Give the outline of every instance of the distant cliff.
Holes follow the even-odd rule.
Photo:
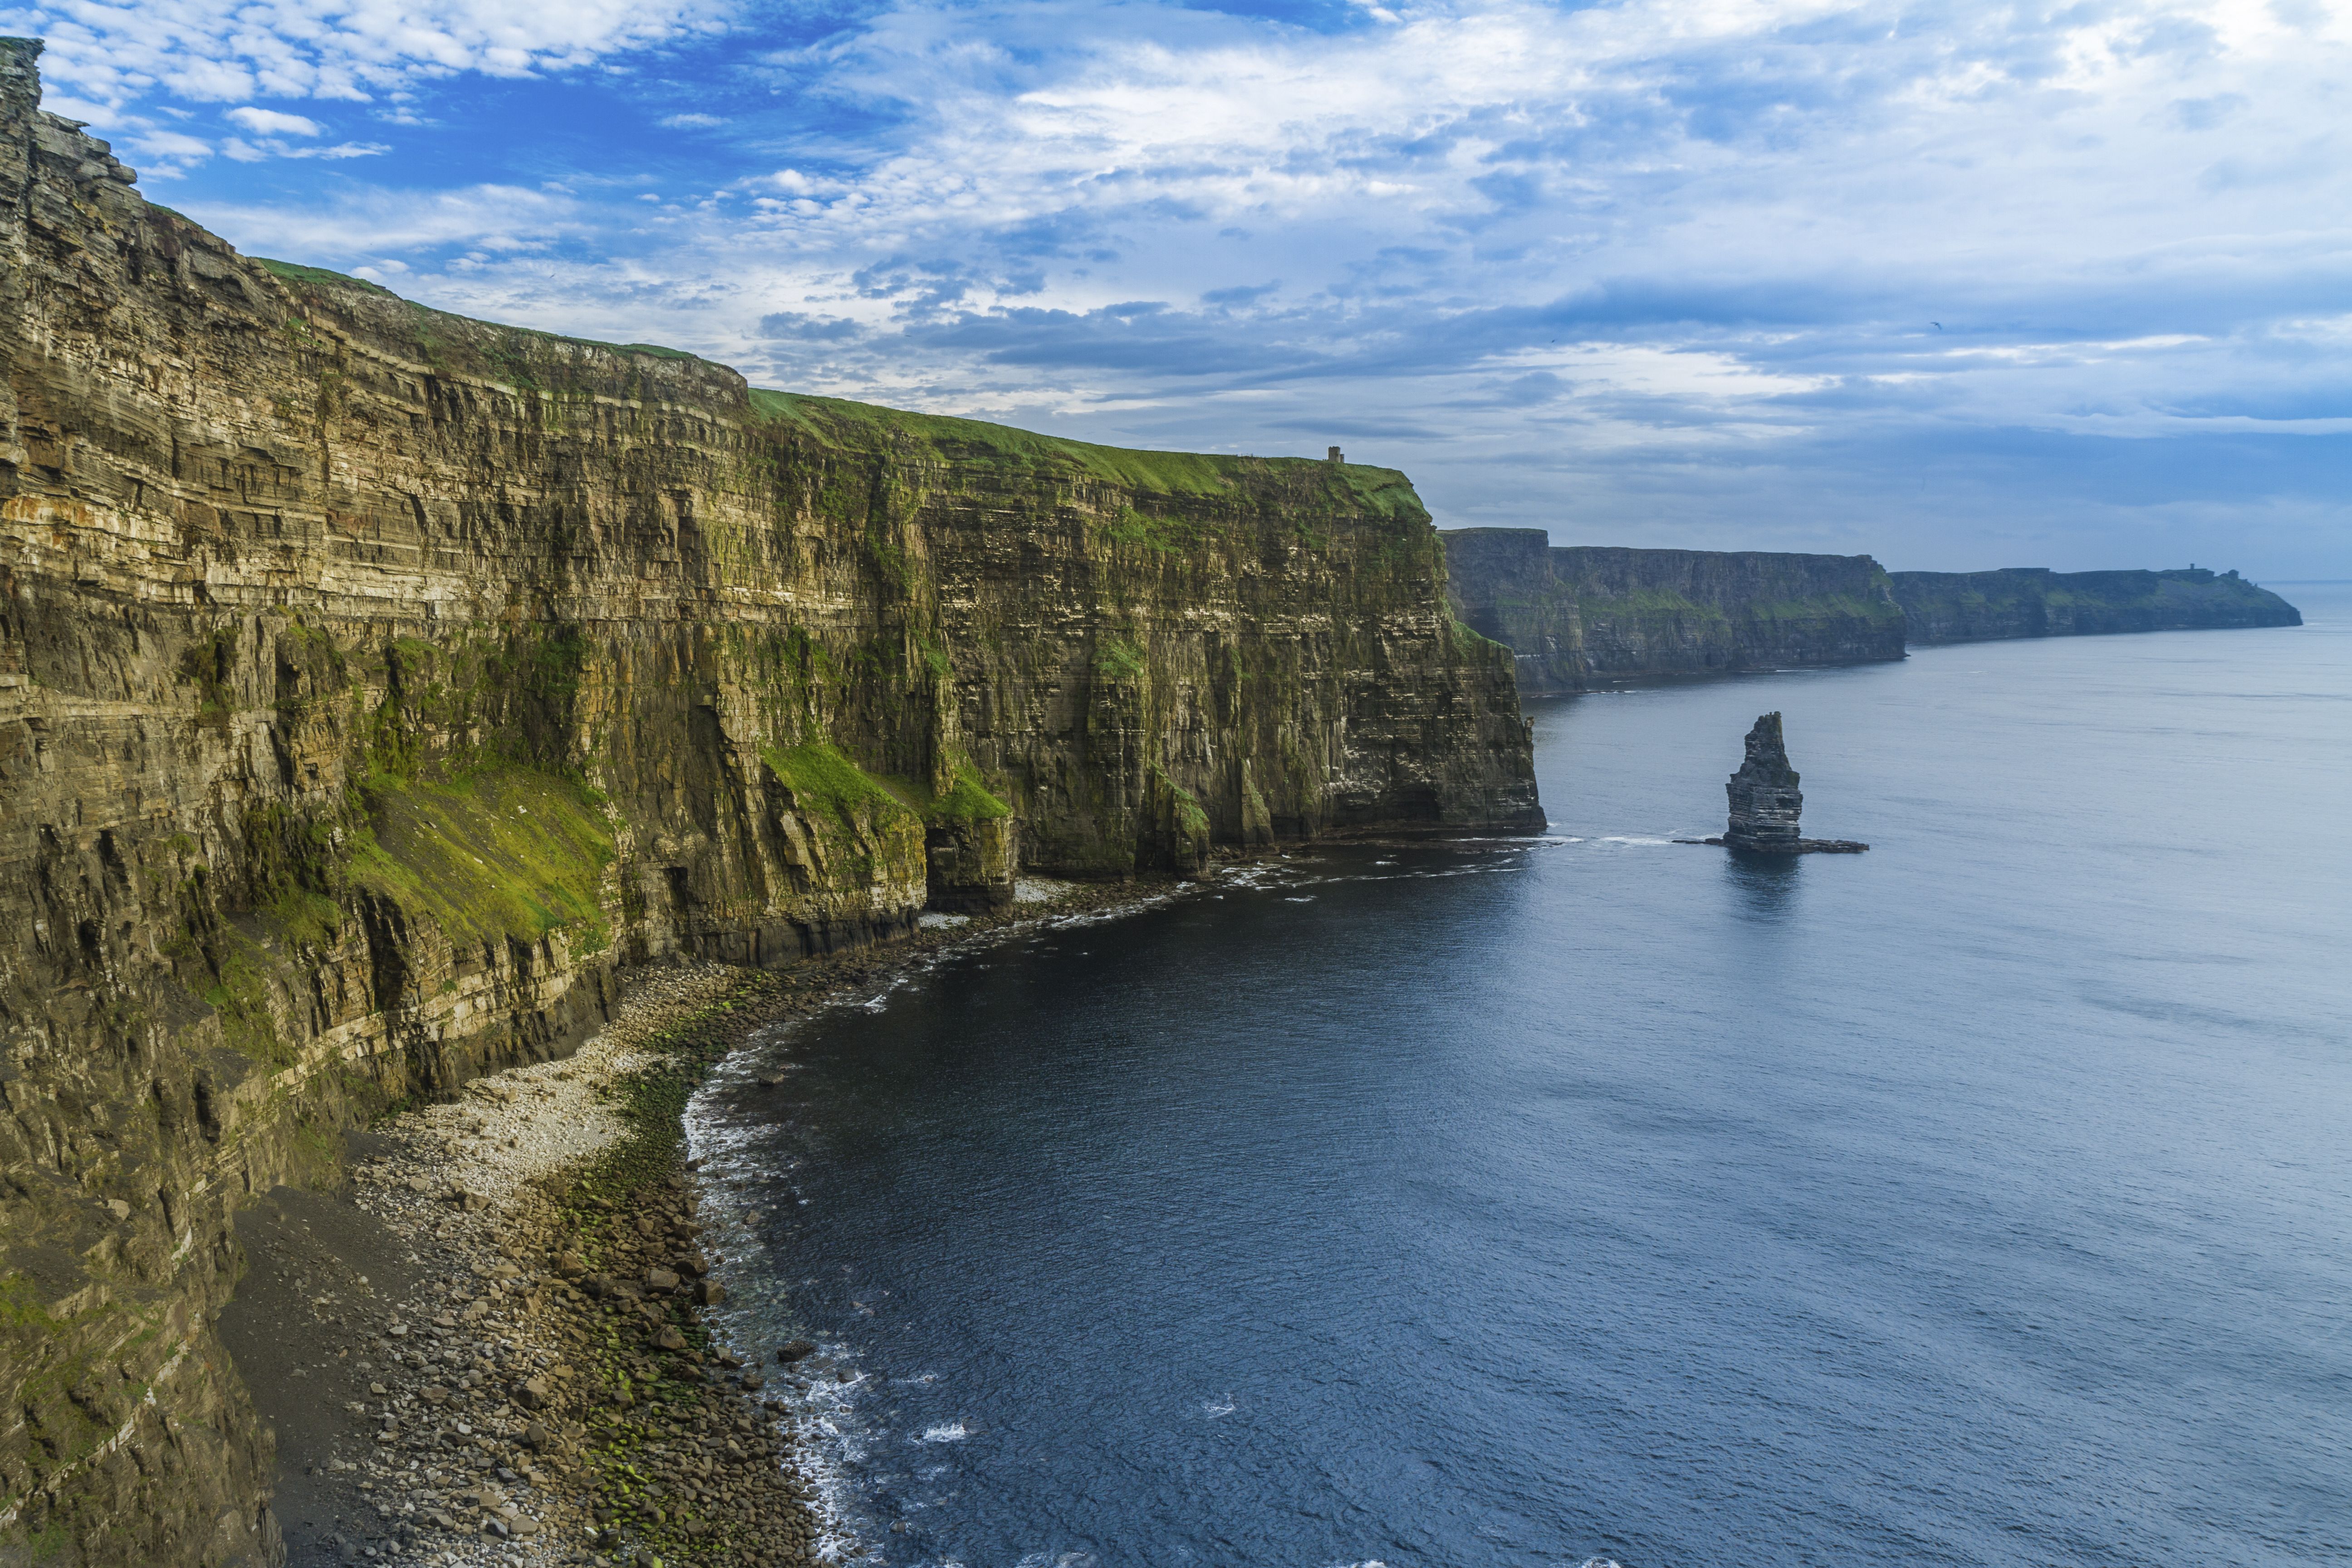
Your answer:
[[[2300,626],[2300,613],[2282,597],[2240,577],[2235,571],[2219,574],[2204,569],[2102,571],[2059,574],[2044,568],[2015,568],[1967,574],[1906,572],[1892,574],[1893,591],[1907,619],[1909,641],[1916,644],[2107,633]]]
[[[485,1068],[557,1053],[608,1013],[616,966],[683,955],[768,965],[907,931],[921,911],[1003,902],[1020,867],[1085,878],[1198,869],[1213,848],[1348,831],[1539,830],[1531,755],[1507,653],[1460,626],[1442,596],[1443,547],[1404,477],[1362,465],[1118,451],[974,423],[751,390],[733,370],[668,350],[585,342],[442,315],[349,278],[252,258],[141,195],[103,144],[37,108],[37,43],[0,39],[0,1563],[216,1563],[271,1557],[268,1441],[210,1326],[240,1267],[229,1212],[250,1193],[332,1165],[340,1128]]]
[[[1443,532],[1449,570],[1449,595],[1465,624],[1515,650],[1523,692],[1567,692],[1627,680],[1903,658],[1905,620],[1882,568],[1869,556],[1550,546],[1540,530],[1475,529]]]

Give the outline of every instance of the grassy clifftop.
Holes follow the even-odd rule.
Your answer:
[[[1312,459],[1173,452],[1116,447],[1048,436],[979,420],[906,411],[845,399],[757,388],[747,393],[751,407],[762,419],[792,428],[821,445],[848,451],[929,452],[945,462],[990,464],[1060,473],[1140,493],[1173,497],[1229,498],[1253,479],[1279,479],[1323,494],[1333,507],[1387,517],[1428,515],[1405,475],[1391,468]]]
[[[2132,570],[2058,574],[2045,568],[2015,568],[1968,574],[1910,572],[1892,574],[1893,590],[1907,618],[1909,641],[1919,644],[2117,632],[2299,626],[2302,616],[2285,599],[2242,578],[2234,570],[2223,573],[2193,567],[2161,571]]]

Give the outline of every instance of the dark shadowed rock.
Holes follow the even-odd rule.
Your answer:
[[[1731,847],[1760,852],[1794,853],[1800,841],[1799,820],[1802,804],[1799,773],[1790,765],[1785,748],[1781,715],[1777,711],[1759,716],[1746,739],[1746,752],[1742,766],[1727,781],[1729,812],[1724,843]]]
[[[1799,824],[1802,803],[1799,774],[1788,762],[1780,712],[1761,714],[1747,736],[1744,763],[1726,783],[1729,809],[1727,831],[1723,837],[1677,842],[1725,847],[1758,854],[1860,853],[1870,847],[1858,841],[1801,838]]]

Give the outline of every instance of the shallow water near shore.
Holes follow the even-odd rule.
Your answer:
[[[2352,731],[2352,587],[2285,587],[2312,624],[2289,630],[2071,638],[1920,650],[1905,662],[1564,700],[1535,709],[1547,840],[1303,851],[1120,920],[1067,923],[944,958],[878,996],[762,1038],[704,1089],[689,1122],[713,1185],[741,1341],[819,1340],[822,1398],[800,1400],[857,1559],[986,1568],[1198,1564],[1664,1565],[2352,1562],[2352,1056],[2344,766]],[[1668,841],[1715,830],[1748,724],[1782,710],[1812,834],[1870,840],[1870,854],[1764,864]]]

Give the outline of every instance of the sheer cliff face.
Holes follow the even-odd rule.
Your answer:
[[[1616,681],[1903,658],[1905,616],[1892,596],[1886,574],[1870,557],[1549,546],[1542,531],[1483,529],[1445,532],[1451,594],[1465,623],[1514,648],[1523,689],[1529,691],[1576,691]]]
[[[2161,571],[2112,571],[2063,574],[2033,567],[1967,574],[1909,572],[1893,574],[1893,589],[1907,617],[1910,639],[1917,644],[2124,632],[2300,626],[2300,614],[2283,598],[2238,576],[2195,568]]]
[[[237,1197],[329,1160],[333,1129],[402,1094],[438,1091],[481,1067],[557,1050],[604,1013],[615,964],[681,952],[765,964],[905,930],[919,910],[1001,902],[1018,867],[1081,877],[1198,868],[1213,847],[1350,830],[1540,828],[1509,653],[1454,624],[1436,534],[1401,475],[1335,464],[1119,453],[967,423],[749,391],[731,371],[682,355],[574,342],[440,316],[347,279],[260,265],[142,199],[100,144],[39,113],[31,48],[0,43],[0,1560],[34,1549],[60,1563],[218,1562],[268,1552],[267,1448],[205,1323],[234,1278],[227,1215]]]

